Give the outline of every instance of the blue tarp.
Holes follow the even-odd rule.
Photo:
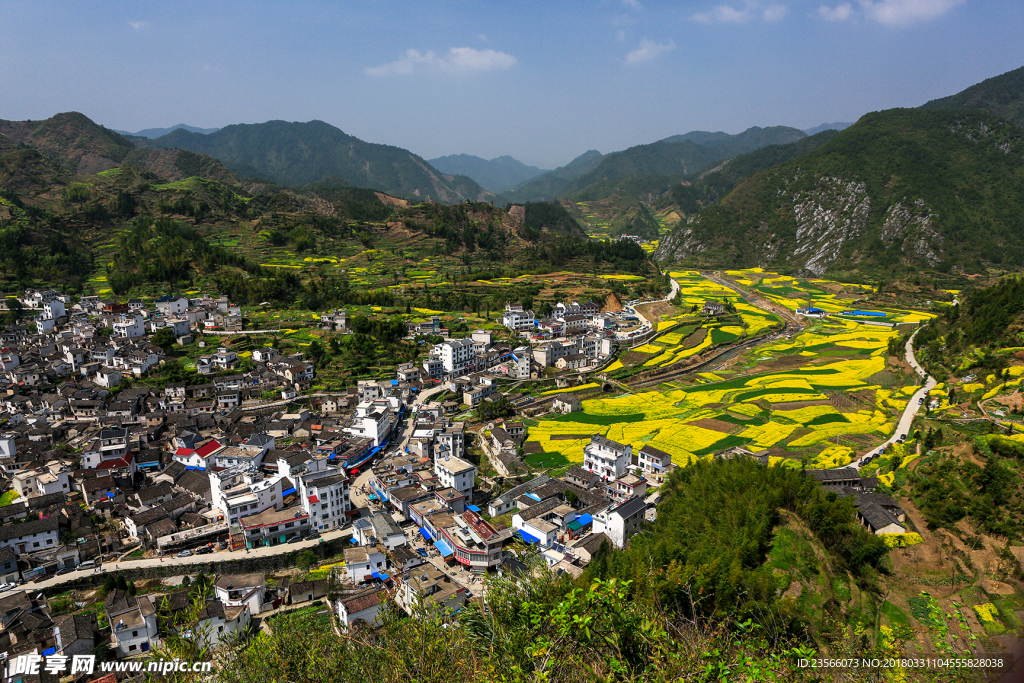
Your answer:
[[[369,453],[369,457],[373,457],[375,455],[380,452],[383,447],[384,446],[378,446],[373,448],[372,448]]]
[[[351,537],[350,539],[350,543],[354,544],[358,544],[358,540],[354,537]]]
[[[48,656],[55,655],[56,653],[56,649],[55,647],[53,648],[49,648],[45,650],[42,651],[42,656]]]
[[[576,519],[580,524],[584,526],[593,522],[593,517],[589,514],[584,514],[577,517]]]
[[[378,572],[374,571],[375,572],[372,572],[371,576],[376,579],[380,579],[382,577],[381,576]]]
[[[528,543],[539,543],[541,540],[524,531],[521,529],[517,532],[521,538]]]
[[[440,552],[443,557],[447,557],[453,555],[454,553],[450,546],[444,541],[438,538],[434,543],[435,548]]]
[[[396,379],[391,379],[393,380],[390,380],[392,386],[397,386],[399,383],[400,382]]]
[[[474,512],[480,512],[480,508],[478,506],[472,505],[467,505],[465,508]]]
[[[388,574],[384,572],[380,572],[378,578],[379,578],[384,581],[385,581],[389,580],[389,576]]]
[[[524,495],[538,502],[542,502],[540,498],[537,494],[532,492],[529,492],[525,494]]]
[[[336,459],[337,455],[336,453],[332,453],[328,458],[328,460]]]
[[[113,493],[107,492],[106,495],[107,497],[112,499],[115,497]]]
[[[193,470],[198,469],[194,466],[186,466],[186,470]]]
[[[296,492],[296,489],[293,487],[282,491],[282,495],[288,495]]]
[[[369,500],[378,500],[378,496],[375,494],[370,494],[368,497]]]
[[[426,527],[421,527],[419,530],[420,532],[426,540],[433,540],[433,537],[430,532]]]

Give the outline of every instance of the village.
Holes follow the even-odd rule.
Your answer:
[[[155,617],[163,600],[184,601],[188,593],[144,596],[116,589],[107,595],[102,614],[51,615],[44,593],[28,593],[22,584],[48,585],[102,575],[133,563],[182,564],[267,553],[288,553],[340,535],[347,545],[329,578],[268,587],[262,574],[221,575],[203,619],[217,638],[247,631],[251,617],[284,604],[326,596],[331,580],[343,586],[331,607],[344,625],[359,619],[371,625],[389,597],[410,612],[435,603],[453,612],[482,592],[484,574],[527,571],[530,562],[577,576],[601,546],[620,547],[654,514],[655,489],[673,467],[670,455],[653,447],[636,450],[594,434],[585,461],[554,478],[521,460],[528,428],[514,416],[478,421],[476,430],[466,428],[475,408],[505,398],[527,413],[580,411],[580,401],[568,392],[523,398],[515,389],[523,381],[547,379],[569,388],[616,357],[619,345],[651,327],[628,309],[617,315],[602,313],[594,302],[560,304],[545,320],[512,302],[501,320],[521,344],[498,343],[490,331],[478,330],[463,338],[449,338],[438,317],[408,327],[410,335],[425,332],[443,337],[419,363],[401,364],[392,380],[365,380],[343,392],[308,397],[316,366],[301,354],[284,356],[268,345],[242,358],[224,342],[196,358],[195,380],[168,382],[160,389],[124,379],[144,379],[166,359],[166,340],[183,346],[212,333],[242,333],[242,310],[225,298],[171,296],[120,303],[86,295],[76,302],[52,290],[28,291],[17,300],[34,318],[4,327],[0,355],[0,464],[4,504],[0,509],[0,610],[5,616],[0,636],[11,652],[73,653],[89,649],[106,636],[116,657],[128,657],[157,648],[163,628]],[[336,310],[322,314],[319,324],[332,331],[345,331],[346,313]],[[466,448],[473,441],[496,476],[484,477]]]

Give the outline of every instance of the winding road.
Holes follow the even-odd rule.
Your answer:
[[[897,424],[895,431],[889,439],[865,453],[851,463],[848,467],[859,468],[865,464],[865,458],[873,454],[878,454],[890,446],[898,442],[901,434],[909,437],[913,420],[920,409],[923,402],[927,400],[928,393],[937,385],[936,381],[917,363],[912,344],[920,327],[910,336],[905,345],[905,360],[926,383],[910,398]]]

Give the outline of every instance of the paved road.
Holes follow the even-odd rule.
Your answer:
[[[909,400],[892,436],[880,445],[863,454],[851,463],[850,467],[860,468],[864,463],[864,458],[872,453],[877,453],[897,442],[900,435],[910,435],[913,420],[921,407],[921,399],[927,400],[928,394],[937,384],[934,378],[930,377],[918,363],[914,354],[913,342],[919,329],[910,336],[905,346],[905,359],[920,377],[925,378],[925,383]]]
[[[665,298],[658,300],[641,302],[635,305],[631,306],[636,315],[641,321],[641,329],[646,328],[652,330],[656,329],[646,317],[640,311],[638,307],[644,305],[666,302],[674,298],[680,289],[680,285],[675,279],[671,279],[671,287],[669,295]],[[616,332],[616,339],[622,340],[629,339],[628,333],[622,333]],[[638,337],[633,337],[631,341],[638,341]]]
[[[227,561],[255,557],[266,557],[290,553],[302,549],[313,547],[319,543],[319,539],[300,541],[302,542],[260,547],[247,551],[221,551],[210,554],[179,558],[173,555],[156,558],[103,563],[103,569],[107,572],[115,572],[120,570],[170,566],[180,567],[182,573],[190,573],[190,567],[218,561]],[[52,577],[42,582],[25,584],[24,588],[29,591],[59,585],[95,574],[95,570],[80,571]],[[326,540],[332,540],[343,535],[347,535],[350,530],[337,529],[321,533],[321,537]]]

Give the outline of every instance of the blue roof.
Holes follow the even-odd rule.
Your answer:
[[[454,553],[450,546],[444,541],[439,539],[434,542],[435,548],[440,552],[443,557],[447,557],[453,555]]]
[[[377,572],[375,571],[371,574],[373,578],[380,579],[381,577],[381,575]]]
[[[521,529],[517,532],[521,538],[528,543],[540,543],[540,539],[535,537]]]
[[[282,491],[282,495],[288,495],[296,492],[296,489],[293,487]]]
[[[397,386],[399,382],[397,379],[394,379],[390,381],[392,386]]]
[[[577,517],[576,519],[580,524],[584,526],[593,522],[593,517],[589,514],[584,514]]]
[[[428,529],[424,526],[419,529],[420,532],[426,540],[433,540],[433,537]]]
[[[389,580],[389,576],[387,573],[383,572],[379,572],[379,574],[378,578],[382,580]]]
[[[186,470],[193,470],[197,469],[196,466],[186,466]]]
[[[358,540],[354,537],[351,537],[350,539],[350,543],[354,544],[358,544]]]
[[[474,512],[480,512],[480,508],[478,506],[472,505],[467,505],[465,508]]]
[[[48,656],[55,655],[56,653],[56,649],[55,647],[53,648],[49,648],[45,650],[40,653],[44,656]]]
[[[532,492],[529,492],[525,494],[524,495],[536,501],[540,502],[542,500],[541,499],[537,494]]]
[[[112,499],[114,498],[114,494],[109,492],[107,492],[106,495],[107,497]]]

